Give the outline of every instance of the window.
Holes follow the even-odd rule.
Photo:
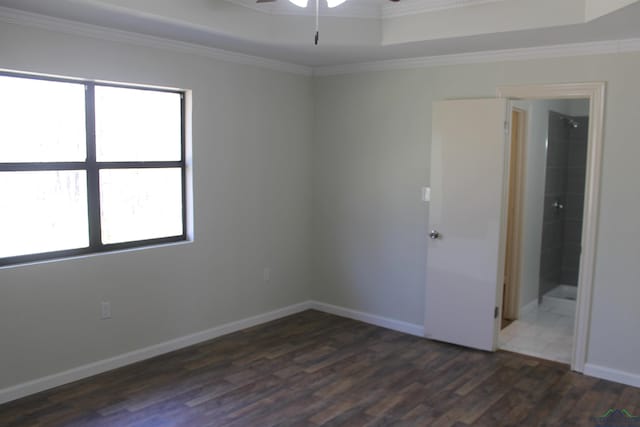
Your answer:
[[[7,73],[0,74],[0,266],[186,240],[184,92],[178,91]]]

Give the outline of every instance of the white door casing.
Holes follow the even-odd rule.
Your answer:
[[[573,371],[584,372],[587,359],[591,311],[591,305],[594,283],[594,271],[596,258],[602,164],[605,94],[606,84],[602,82],[585,82],[578,83],[540,84],[503,86],[498,88],[496,95],[500,98],[533,100],[538,99],[589,99],[590,103],[589,118],[588,147],[582,237],[582,251],[580,259],[580,265],[571,367]]]

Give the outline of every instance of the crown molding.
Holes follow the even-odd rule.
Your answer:
[[[640,38],[636,38],[638,39],[631,39],[619,40],[618,42],[619,44],[618,49],[619,53],[632,52],[639,52],[640,50]]]
[[[487,51],[459,54],[433,56],[401,59],[385,60],[352,64],[320,67],[314,67],[313,76],[325,76],[358,73],[362,72],[425,68],[454,65],[484,63],[552,58],[633,52],[640,52],[640,39],[626,39],[622,40],[567,44],[528,48]]]
[[[223,61],[295,74],[312,75],[312,68],[292,63],[205,46],[137,33],[62,19],[34,13],[21,11],[0,6],[0,22],[34,27],[57,32],[146,47],[162,49],[202,56]]]
[[[312,67],[195,44],[104,27],[27,12],[4,7],[0,7],[0,22],[30,26],[52,31],[153,48],[163,49],[207,57],[224,61],[295,74],[306,75],[325,76],[357,73],[361,72],[424,68],[453,65],[510,61],[631,52],[640,52],[640,38],[594,42],[568,44],[518,49],[509,49],[457,54],[386,60],[331,66]]]
[[[385,19],[432,12],[449,9],[453,9],[506,1],[507,0],[432,0],[428,1],[420,0],[403,0],[396,3],[389,3],[381,6],[381,17]]]

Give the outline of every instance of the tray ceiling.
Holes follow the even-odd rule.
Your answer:
[[[251,0],[188,0],[174,1],[138,0],[0,0],[0,14],[18,14],[50,17],[236,52],[312,67],[323,67],[373,61],[549,46],[564,44],[640,38],[640,0],[401,0],[397,4],[384,0],[351,0],[332,10],[322,9],[320,20],[320,45],[313,46],[314,18],[306,15],[313,9],[303,10],[289,4],[288,0],[278,0],[275,4],[257,5]]]

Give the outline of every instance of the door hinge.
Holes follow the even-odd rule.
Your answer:
[[[497,319],[499,314],[499,307],[496,306],[494,310],[494,319]]]
[[[504,132],[508,134],[509,128],[509,123],[508,121],[504,121]]]

